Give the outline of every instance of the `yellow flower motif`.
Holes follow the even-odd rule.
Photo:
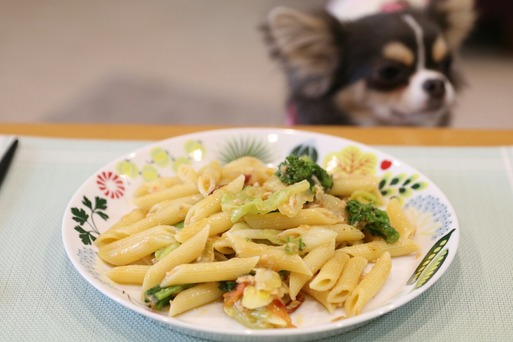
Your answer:
[[[155,180],[159,178],[159,174],[157,168],[151,164],[147,164],[142,167],[141,171],[141,175],[144,181],[146,182],[150,182]]]
[[[138,168],[136,164],[129,160],[122,160],[116,164],[116,170],[119,175],[126,176],[132,179],[136,178],[139,174],[139,172]]]
[[[324,160],[324,168],[331,174],[337,173],[354,175],[371,176],[375,175],[377,164],[377,158],[375,154],[363,152],[357,146],[348,146],[338,152],[334,152],[327,155]]]

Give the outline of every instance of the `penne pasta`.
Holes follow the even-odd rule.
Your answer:
[[[361,256],[365,258],[369,261],[374,261],[386,252],[390,253],[391,257],[396,257],[410,254],[419,251],[420,247],[414,240],[408,239],[400,240],[394,243],[387,243],[382,240],[376,240],[368,243],[358,244],[341,248],[342,251],[352,256]]]
[[[166,272],[173,268],[173,267],[193,261],[200,256],[205,246],[209,232],[209,226],[207,225],[194,236],[194,237],[188,240],[170,253],[165,256],[150,268],[146,274],[144,280],[142,287],[142,293],[143,299],[145,291],[159,284],[165,276]]]
[[[378,181],[377,178],[369,176],[355,175],[343,174],[345,175],[337,175],[337,177],[333,177],[333,185],[329,192],[330,194],[341,197],[347,197],[351,196],[354,192],[359,191],[363,191],[370,192],[377,188]]]
[[[300,256],[296,254],[287,254],[284,249],[285,248],[265,245],[248,241],[233,234],[228,233],[227,236],[233,249],[239,257],[247,258],[249,257],[260,256],[258,264],[259,267],[266,267],[276,271],[286,270],[300,274],[303,274],[309,277],[312,276],[312,272]]]
[[[219,234],[221,234],[230,229],[233,225],[230,214],[225,212],[220,212],[208,217],[204,218],[189,224],[180,230],[175,236],[176,240],[183,243],[192,237],[208,223],[210,227],[210,231],[209,235],[212,236]]]
[[[303,258],[304,262],[310,270],[312,275],[314,274],[334,255],[334,249],[335,245],[333,239],[332,242],[317,247],[311,251]],[[289,294],[292,299],[295,300],[299,292],[303,287],[310,279],[311,275],[305,274],[300,274],[295,272],[291,272],[289,282]]]
[[[174,186],[183,182],[177,177],[161,177],[149,182],[142,183],[144,184],[136,189],[134,196],[137,197],[157,192],[162,190]]]
[[[107,231],[99,235],[105,241],[115,241],[129,236],[159,225],[174,225],[182,221],[191,205],[189,204],[175,203],[173,204],[146,216],[146,217],[141,220],[128,224],[125,226],[118,228],[113,231]]]
[[[138,233],[113,242],[109,244],[103,245],[99,248],[98,255],[101,259],[113,265],[126,265],[136,261],[153,253],[157,250],[174,242],[175,230],[169,226],[158,226],[151,229],[145,230]]]
[[[222,297],[223,292],[219,288],[219,283],[215,282],[210,283],[204,283],[185,290],[179,293],[171,302],[169,312],[169,316],[173,317],[185,312],[212,302]]]
[[[390,224],[397,230],[400,236],[400,239],[409,239],[414,235],[415,231],[415,227],[411,224],[406,215],[400,203],[396,198],[392,198],[389,202],[386,209],[390,220]]]
[[[198,177],[198,189],[201,194],[206,197],[212,193],[220,184],[222,173],[222,168],[219,161],[215,160],[211,162],[203,169]]]
[[[221,200],[224,194],[228,192],[236,192],[241,191],[244,184],[244,176],[241,175],[232,181],[228,184],[214,191],[213,193],[197,203],[189,210],[185,218],[184,224],[187,225],[193,223],[193,222],[212,215],[216,213],[221,211]]]
[[[326,308],[329,313],[334,313],[337,307],[335,304],[327,300],[327,298],[328,292],[324,291],[318,291],[311,288],[312,287],[308,285],[304,287],[304,291],[318,302],[324,306]]]
[[[343,271],[346,264],[350,257],[345,253],[339,250],[335,251],[333,257],[326,262],[321,268],[318,274],[310,281],[309,286],[312,290],[319,291],[328,291],[335,286],[336,283]]]
[[[195,185],[197,188],[198,174],[191,164],[182,164],[178,167],[177,172],[177,177],[185,184]]]
[[[107,244],[116,240],[114,232],[118,229],[131,224],[139,221],[145,218],[147,212],[138,208],[133,210],[129,213],[125,215],[117,222],[99,236],[95,241],[95,246],[99,247],[105,244]]]
[[[251,177],[247,180],[247,184],[264,184],[274,173],[274,169],[267,166],[258,159],[250,156],[245,156],[231,162],[223,166],[221,180],[221,184],[225,184],[242,175],[247,175]]]
[[[330,290],[328,295],[327,300],[332,303],[340,304],[344,303],[358,283],[363,272],[368,263],[367,259],[357,256],[358,257],[349,258],[344,266],[344,268],[334,287]]]
[[[162,287],[166,287],[172,285],[198,283],[231,280],[236,280],[239,276],[247,274],[255,267],[260,257],[254,256],[255,257],[243,258],[236,257],[225,261],[210,262],[186,264],[179,265],[167,272],[160,285]]]
[[[178,184],[169,188],[167,188],[157,192],[151,193],[134,198],[134,204],[139,208],[144,210],[148,210],[156,204],[165,200],[171,200],[180,198],[196,194],[200,193],[199,192],[196,184],[186,183],[188,184]]]
[[[344,307],[346,311],[346,315],[349,317],[360,314],[363,308],[378,292],[383,286],[391,271],[392,264],[390,255],[387,251],[378,259],[369,272],[356,287],[346,301]]]
[[[107,276],[113,281],[121,284],[142,285],[145,275],[148,270],[151,266],[149,265],[127,265],[121,266],[114,267],[107,272]]]

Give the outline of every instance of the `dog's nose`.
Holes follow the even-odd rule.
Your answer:
[[[423,88],[432,98],[441,99],[445,94],[445,83],[443,80],[439,79],[427,79],[423,84]]]

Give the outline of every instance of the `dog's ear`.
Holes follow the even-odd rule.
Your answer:
[[[319,96],[326,92],[331,84],[333,72],[337,66],[338,56],[332,32],[333,18],[326,13],[307,13],[284,7],[279,7],[274,9],[268,14],[266,23],[263,27],[270,50],[272,56],[282,63],[293,89],[300,92],[304,95],[314,97]]]
[[[441,26],[448,43],[454,50],[458,49],[461,44],[473,28],[476,16],[474,8],[474,0],[431,0],[428,9],[429,12],[433,17]]]

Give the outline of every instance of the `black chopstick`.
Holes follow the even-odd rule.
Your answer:
[[[18,145],[18,140],[16,137],[10,144],[8,148],[0,161],[0,188],[1,186],[3,181],[7,174],[17,147]]]

